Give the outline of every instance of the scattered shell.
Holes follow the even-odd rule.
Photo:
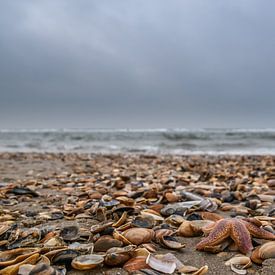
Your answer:
[[[252,263],[249,257],[242,255],[237,255],[235,256],[229,260],[225,262],[226,267],[227,266],[230,266],[232,271],[238,274],[245,274],[247,273],[245,269],[246,268],[250,267],[252,264]],[[240,266],[241,266],[241,268],[237,268]]]
[[[73,259],[71,264],[74,269],[81,270],[89,270],[94,268],[104,262],[104,257],[100,255],[92,254],[89,255],[85,255],[79,256]]]
[[[149,266],[146,262],[147,257],[141,256],[137,257],[132,258],[123,265],[123,268],[129,272],[133,272],[139,270],[149,268]]]
[[[123,232],[122,235],[131,243],[137,245],[144,243],[148,243],[149,242],[153,239],[154,235],[154,231],[152,229],[142,228],[132,228]]]
[[[147,264],[152,268],[158,271],[162,272],[166,274],[170,274],[174,273],[174,272],[176,268],[176,263],[173,261],[167,261],[160,259],[157,258],[150,254],[149,254],[147,258],[146,259],[146,264]]]

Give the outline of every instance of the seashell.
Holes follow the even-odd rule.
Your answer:
[[[122,225],[126,222],[127,218],[128,215],[126,211],[124,212],[123,213],[118,221],[112,224],[114,225],[111,226],[115,227],[118,227]]]
[[[10,265],[1,270],[0,271],[0,275],[17,275],[19,270],[20,266],[27,264],[32,264],[32,265],[36,263],[39,257],[39,255],[40,254],[37,253],[33,254],[27,258],[24,259],[24,260],[12,265]]]
[[[251,259],[254,262],[258,264],[262,264],[263,261],[270,258],[275,258],[275,241],[271,241],[271,242],[264,243],[264,244],[258,247],[252,252]]]
[[[198,270],[192,273],[192,275],[203,275],[207,273],[208,271],[208,266],[206,265],[202,267]]]
[[[39,263],[34,266],[28,275],[61,275],[61,273],[56,270],[56,269],[51,266],[44,263]]]
[[[111,236],[107,235],[102,235],[94,244],[94,251],[97,252],[105,252],[112,247],[119,247],[123,246],[123,242],[119,240],[115,239]]]
[[[139,216],[137,217],[133,220],[131,224],[133,227],[146,228],[153,228],[155,224],[155,220],[152,216],[148,216],[142,217],[143,216]]]
[[[227,266],[230,266],[232,271],[238,274],[244,274],[248,273],[244,269],[251,266],[252,264],[252,263],[249,257],[242,255],[237,255],[235,256],[229,260],[225,262],[226,267]],[[236,266],[241,266],[241,268],[237,268]]]
[[[104,262],[104,257],[101,255],[91,254],[89,255],[82,255],[77,257],[72,260],[71,264],[74,269],[81,270],[89,270],[94,268]]]
[[[40,257],[38,261],[37,260],[37,265],[39,263],[43,263],[49,265],[50,265],[50,260],[44,255],[40,255]]]
[[[165,219],[165,222],[170,225],[178,227],[184,220],[185,222],[185,220],[182,216],[174,214],[170,216]]]
[[[67,250],[67,249],[66,247],[58,248],[54,248],[56,247],[52,248],[55,250],[47,251],[43,251],[43,250],[40,252],[44,253],[42,252],[46,253],[43,255],[45,256],[51,261],[53,257],[57,254],[62,251]]]
[[[220,215],[212,212],[201,212],[199,213],[203,220],[208,220],[216,222],[217,221],[221,219],[222,219],[224,218]]]
[[[177,202],[180,198],[181,197],[174,192],[169,192],[165,194],[165,197],[167,201],[171,203],[173,202]]]
[[[28,264],[24,264],[20,266],[18,270],[18,275],[29,275],[31,271],[35,266],[36,265]]]
[[[269,202],[273,203],[275,198],[275,197],[274,195],[270,195],[258,194],[259,199],[263,202]]]
[[[10,228],[11,230],[11,225],[6,224],[2,224],[1,226],[0,224],[0,236],[1,236],[6,233]]]
[[[76,250],[83,254],[91,254],[93,252],[94,244],[92,243],[85,244],[77,242],[73,242],[75,243],[70,244],[68,248],[71,249]]]
[[[125,196],[120,196],[116,197],[116,199],[117,200],[122,204],[124,204],[126,206],[134,206],[135,204],[135,200],[132,198]]]
[[[143,269],[149,268],[149,266],[146,262],[147,257],[141,256],[137,257],[135,257],[127,261],[123,266],[123,268],[129,272],[132,272],[137,271]]]
[[[64,246],[65,244],[64,242],[60,237],[56,236],[52,238],[51,238],[44,243],[44,247],[53,247]]]
[[[52,263],[58,265],[70,265],[73,259],[80,255],[81,254],[77,251],[71,249],[67,249],[59,252],[54,255],[51,260]]]
[[[79,225],[75,223],[76,224],[67,224],[63,226],[60,233],[60,237],[64,240],[67,241],[71,241],[76,240],[79,236]]]
[[[150,217],[154,219],[156,221],[164,221],[164,218],[159,215],[160,214],[155,211],[151,209],[146,209],[140,212],[140,213],[142,217]]]
[[[161,238],[164,236],[169,236],[173,234],[174,232],[170,229],[159,229],[155,231],[155,235],[154,238],[157,243],[159,243]]]
[[[150,251],[143,247],[144,248],[139,248],[135,250],[133,254],[135,258],[136,257],[141,256],[147,257],[150,253]]]
[[[90,229],[93,234],[99,233],[104,230],[108,227],[112,226],[113,222],[114,221],[105,221],[107,222],[102,222],[102,223],[91,226],[91,229]]]
[[[194,237],[202,235],[204,231],[203,230],[206,226],[210,226],[215,224],[214,222],[206,220],[197,220],[189,221],[185,220],[180,226],[178,230],[178,234],[181,236],[186,237]]]
[[[115,230],[114,229],[113,236],[116,240],[122,241],[124,244],[128,245],[131,245],[132,243],[122,235],[119,231]]]
[[[122,248],[110,248],[106,253],[105,259],[104,260],[105,264],[109,265],[110,266],[115,266],[123,264],[131,258],[131,255],[134,250],[135,250],[136,246],[132,245],[127,246]]]
[[[133,244],[138,245],[144,243],[150,242],[153,238],[154,236],[154,232],[152,229],[142,228],[130,228],[122,233],[122,234],[127,240]]]
[[[160,237],[159,242],[163,247],[173,249],[180,249],[185,247],[185,244],[181,244],[175,237],[169,235],[165,235],[165,236]]]
[[[0,267],[4,267],[12,265],[22,261],[34,254],[39,253],[40,249],[34,248],[19,248],[15,249],[6,251],[0,252]]]
[[[159,259],[150,254],[149,254],[147,258],[146,259],[146,264],[147,264],[153,269],[162,272],[166,274],[170,274],[174,273],[174,272],[176,268],[176,263],[173,261],[166,261],[162,259]]]
[[[150,243],[146,243],[144,244],[143,244],[138,247],[143,248],[144,248],[150,252],[152,253],[156,252],[156,246],[154,244]]]
[[[169,204],[162,208],[161,210],[161,214],[165,216],[171,216],[169,215],[180,213],[184,215],[184,212],[185,214],[187,210],[195,206],[198,206],[201,202],[201,200],[197,200],[195,201],[188,201],[176,203]]]

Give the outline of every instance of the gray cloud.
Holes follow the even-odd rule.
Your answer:
[[[116,1],[63,0],[35,1],[14,0],[1,2],[0,21],[0,126],[5,127],[257,127],[274,127],[275,107],[275,80],[273,73],[275,68],[274,1],[267,0],[264,5],[259,1],[250,0],[218,1],[182,1],[143,0],[135,1],[124,0]]]

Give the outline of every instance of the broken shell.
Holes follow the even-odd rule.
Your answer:
[[[105,222],[91,226],[91,233],[95,234],[100,232],[111,226],[112,226],[113,222],[112,221],[109,221]]]
[[[94,247],[94,251],[97,252],[105,252],[112,247],[119,247],[123,246],[123,242],[119,240],[115,239],[111,236],[107,235],[103,235],[95,242]]]
[[[127,246],[122,248],[110,248],[106,253],[105,259],[104,260],[105,264],[109,265],[110,266],[115,266],[120,265],[124,263],[130,259],[133,251],[135,250],[136,246],[132,245]]]
[[[141,256],[137,257],[135,257],[131,259],[124,264],[123,268],[129,272],[133,272],[139,270],[149,268],[149,266],[146,262],[147,257]]]
[[[155,221],[153,217],[149,216],[141,217],[139,216],[137,217],[133,220],[131,224],[133,227],[146,228],[153,228],[155,224]]]
[[[157,243],[159,243],[161,238],[164,236],[168,236],[173,234],[174,232],[170,229],[159,229],[155,231],[155,236],[154,238]]]
[[[0,252],[0,267],[4,267],[12,265],[22,261],[34,254],[38,253],[39,251],[39,249],[33,248],[18,248],[16,249],[10,250],[2,252]]]
[[[172,215],[165,219],[165,222],[170,225],[178,227],[184,220],[185,222],[185,220],[182,216],[173,214],[174,215]]]
[[[185,244],[180,243],[176,238],[172,236],[167,235],[165,236],[160,237],[159,242],[161,245],[167,248],[174,249],[180,249],[185,247]]]
[[[8,266],[1,270],[0,271],[0,275],[17,275],[18,273],[18,271],[21,265],[29,264],[33,264],[32,265],[36,263],[39,257],[39,255],[40,254],[36,253],[34,254],[33,254],[27,258],[26,258],[22,261],[18,263]]]
[[[114,225],[111,226],[115,227],[118,227],[122,225],[126,222],[127,218],[128,215],[126,211],[124,212],[123,213],[118,221],[112,224]]]
[[[147,258],[146,259],[146,264],[148,264],[151,268],[155,270],[160,271],[166,274],[170,274],[174,273],[174,272],[176,268],[176,263],[173,261],[166,261],[162,259],[159,259],[150,254],[149,254]]]
[[[192,237],[199,236],[203,234],[203,227],[213,224],[214,224],[214,222],[206,220],[196,220],[190,221],[186,220],[184,221],[183,221],[178,230],[179,235],[185,237]]]
[[[144,243],[150,242],[153,238],[154,236],[154,232],[152,229],[142,228],[130,228],[122,233],[122,234],[127,240],[133,244],[138,245]]]
[[[94,254],[89,254],[91,255],[82,255],[77,257],[73,259],[71,264],[74,269],[81,270],[89,270],[94,268],[100,264],[104,261],[104,257],[103,256]]]
[[[229,260],[225,262],[226,267],[227,266],[230,266],[232,271],[238,274],[246,274],[246,270],[243,270],[246,268],[251,266],[252,264],[250,258],[246,256],[242,255],[237,255],[235,256]],[[237,268],[236,266],[241,266],[241,268]]]
[[[56,254],[55,255],[51,260],[52,263],[58,265],[70,265],[73,259],[80,255],[81,254],[77,251],[71,249],[67,249],[62,251],[61,251]]]
[[[44,263],[40,263],[34,266],[34,267],[28,275],[61,275],[61,273],[56,270],[56,269],[51,266]]]
[[[44,247],[53,247],[64,246],[65,244],[64,242],[60,237],[56,236],[52,238],[51,238],[44,243]]]
[[[117,240],[121,241],[125,244],[127,245],[131,245],[132,243],[122,235],[119,231],[115,230],[113,232],[113,237]]]
[[[153,218],[156,222],[164,221],[164,218],[159,215],[159,213],[151,209],[146,209],[140,212],[140,213],[142,217],[149,217]]]
[[[77,224],[73,224],[69,225],[66,225],[61,229],[60,236],[63,240],[68,241],[72,241],[77,239],[78,237],[79,229],[79,225]]]

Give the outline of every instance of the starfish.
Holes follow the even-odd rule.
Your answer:
[[[225,218],[217,221],[216,223],[205,228],[205,232],[211,232],[207,237],[197,244],[196,249],[199,250],[204,250],[204,248],[210,248],[220,244],[228,238],[230,237],[233,240],[240,251],[245,254],[249,253],[253,248],[251,237],[251,234],[253,237],[271,240],[275,240],[275,234],[272,233],[261,228],[259,221],[252,219]]]

